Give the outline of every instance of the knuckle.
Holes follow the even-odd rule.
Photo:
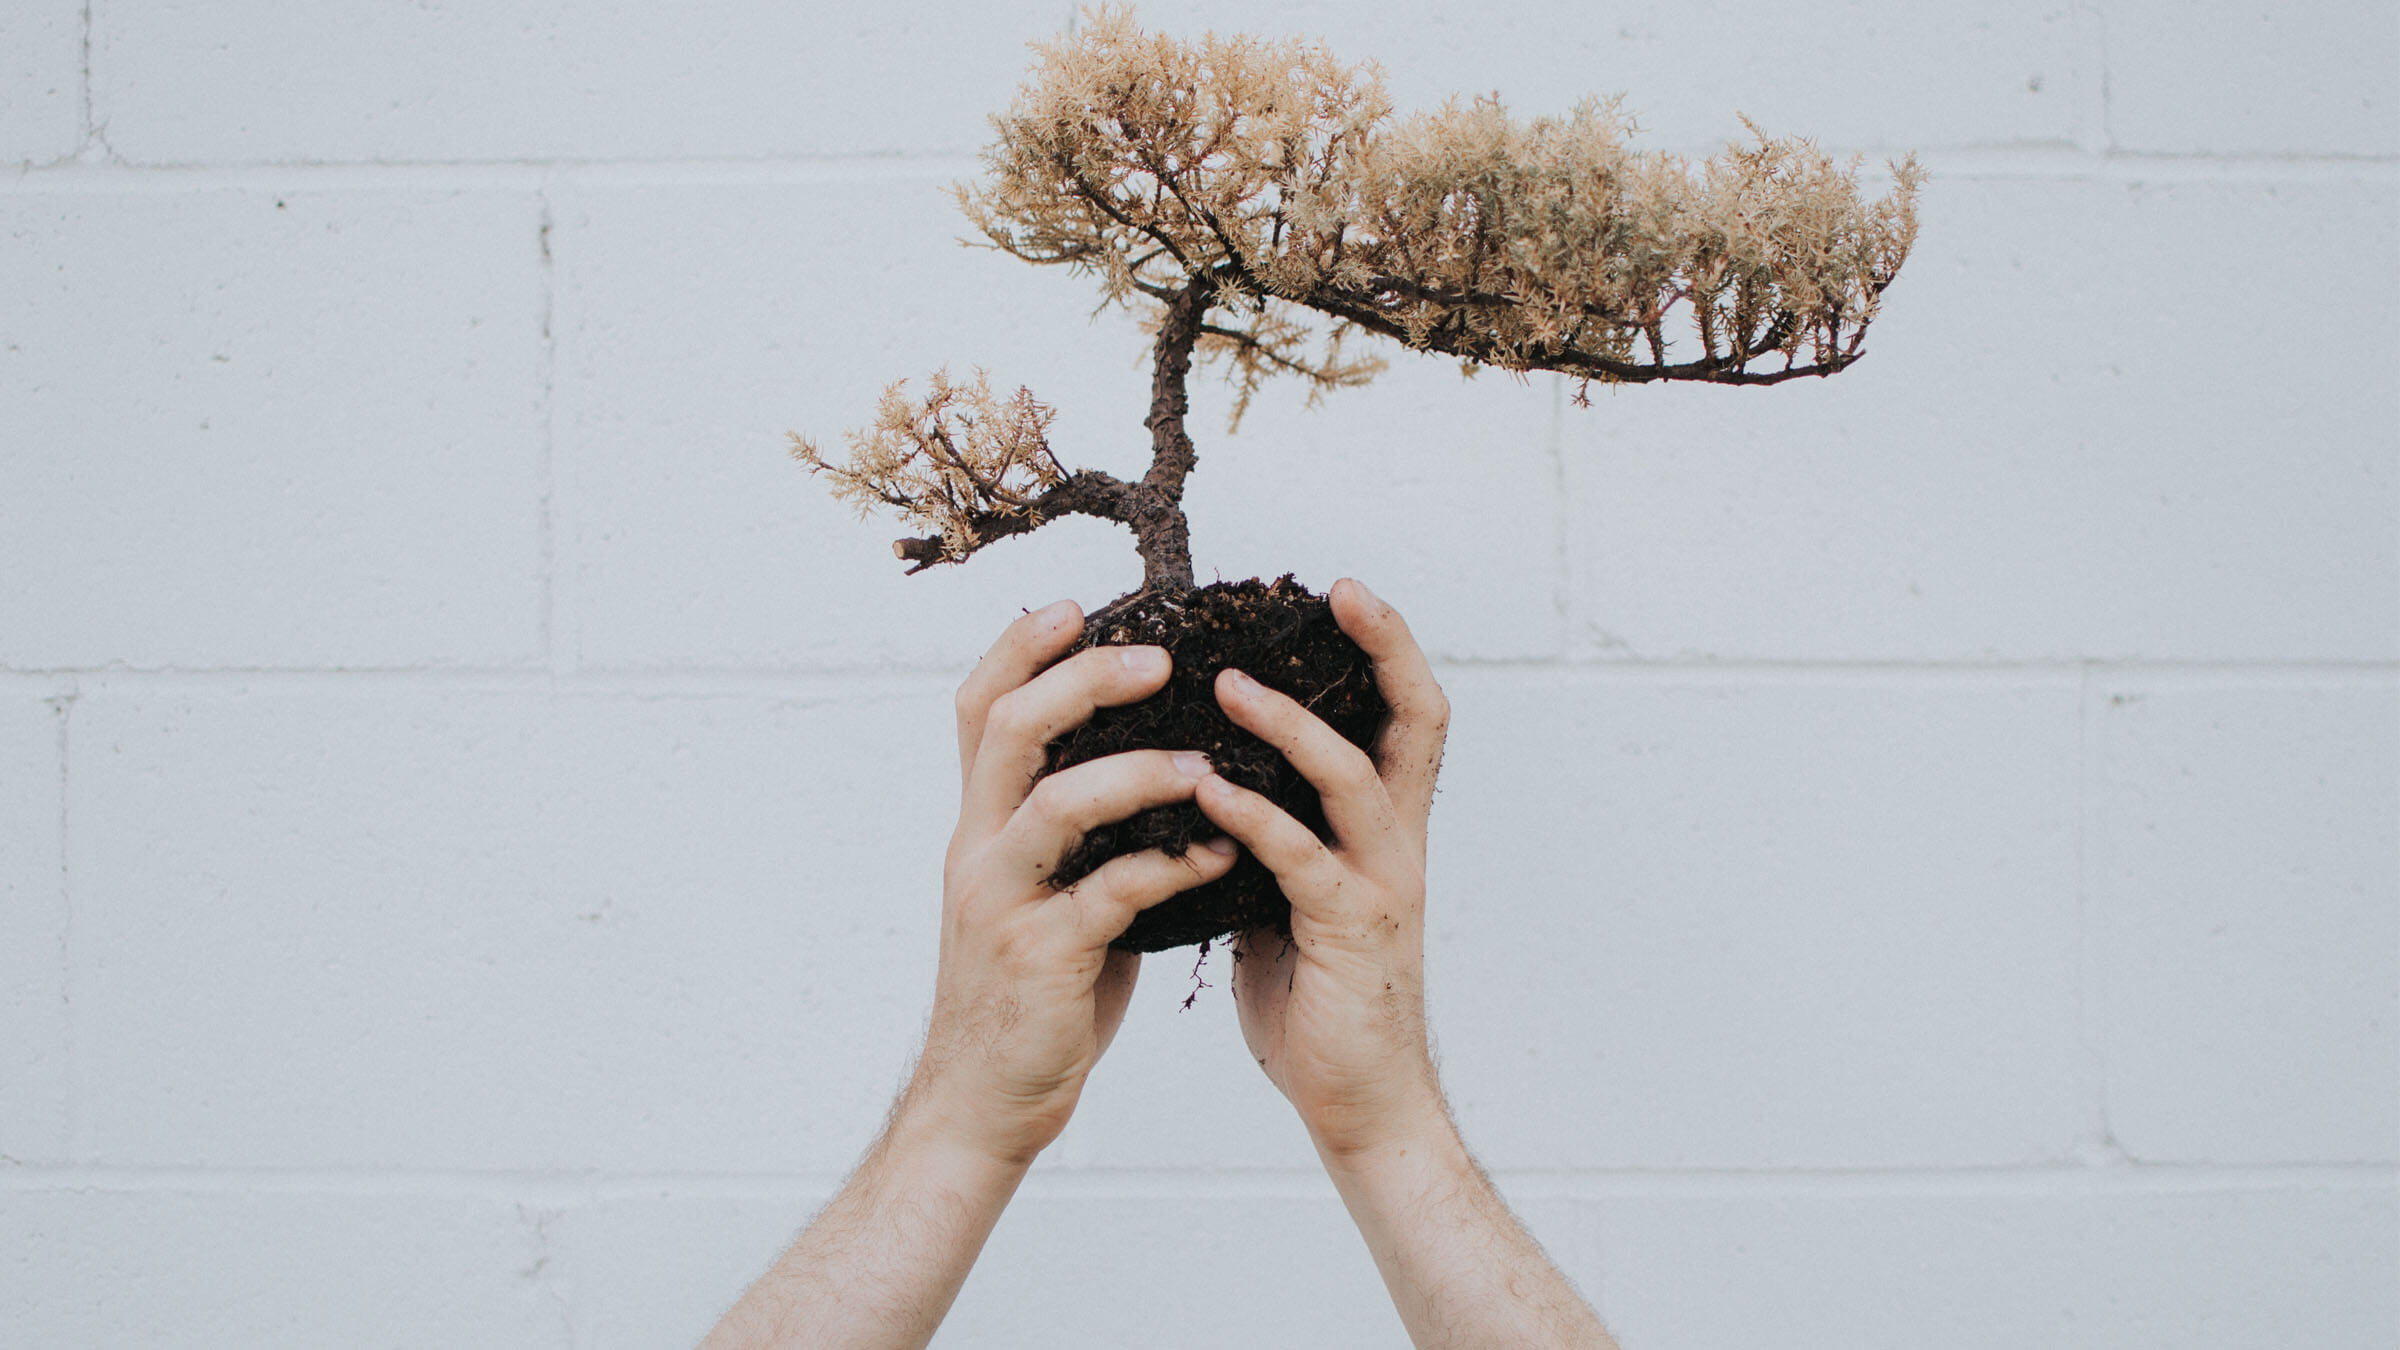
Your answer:
[[[1340,749],[1334,752],[1332,768],[1338,784],[1347,788],[1360,789],[1381,781],[1370,756],[1353,744],[1343,740]]]
[[[1319,845],[1293,868],[1295,882],[1310,893],[1329,901],[1338,899],[1348,879],[1347,874],[1330,852]]]
[[[1452,705],[1446,694],[1437,686],[1429,689],[1425,704],[1424,719],[1431,730],[1437,733],[1447,732],[1452,716]]]
[[[946,921],[955,932],[965,933],[980,929],[987,921],[990,914],[1004,902],[997,897],[989,875],[989,869],[978,859],[967,859],[962,867],[952,870],[945,878],[945,891],[949,901]]]
[[[1112,861],[1076,883],[1070,890],[1078,901],[1089,907],[1108,908],[1121,905],[1127,888],[1122,858]]]
[[[994,731],[1009,739],[1029,739],[1037,729],[1039,714],[1032,701],[1021,691],[1013,691],[992,702],[986,722],[987,730]]]
[[[1279,877],[1299,877],[1309,864],[1311,855],[1308,850],[1313,838],[1306,840],[1296,838],[1278,822],[1259,821],[1253,831],[1252,848],[1259,861]]]
[[[1249,789],[1228,779],[1221,779],[1224,785],[1223,790],[1210,794],[1209,801],[1214,813],[1238,822],[1246,823],[1257,818],[1261,799]]]
[[[1029,792],[1021,808],[1042,822],[1056,824],[1065,822],[1072,813],[1075,796],[1072,784],[1064,782],[1060,775],[1051,775],[1038,780]]]
[[[1088,648],[1074,655],[1060,666],[1085,686],[1103,685],[1119,681],[1128,671],[1123,659],[1124,648],[1112,645],[1104,645]]]

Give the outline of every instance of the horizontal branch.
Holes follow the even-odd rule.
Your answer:
[[[968,517],[973,539],[962,550],[943,534],[894,540],[894,556],[911,564],[909,576],[943,563],[957,563],[996,540],[1029,532],[1062,515],[1081,514],[1137,527],[1142,514],[1140,485],[1127,483],[1101,471],[1083,470],[1068,476],[1063,482],[1031,499],[1022,511],[976,513]]]
[[[1364,330],[1391,337],[1415,349],[1439,352],[1515,369],[1552,371],[1625,383],[1641,383],[1671,380],[1737,385],[1770,385],[1797,378],[1831,375],[1857,361],[1864,353],[1836,354],[1815,363],[1770,371],[1751,371],[1724,357],[1671,364],[1628,361],[1562,345],[1515,361],[1501,361],[1491,344],[1453,339],[1412,339],[1405,326],[1387,316],[1366,293],[1322,286],[1295,298],[1295,302],[1352,322]],[[1782,315],[1761,341],[1744,350],[1741,363],[1779,349],[1790,333],[1791,317]]]

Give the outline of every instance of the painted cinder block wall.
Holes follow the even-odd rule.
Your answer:
[[[1140,454],[1140,338],[1080,281],[965,248],[945,197],[1064,3],[904,5],[5,1],[0,40],[0,1340],[10,1345],[660,1345],[690,1342],[841,1178],[900,1081],[930,993],[954,681],[1020,606],[1109,599],[1139,576],[1126,540],[1080,520],[917,579],[781,454],[783,432],[855,426],[888,379],[978,364],[1055,402],[1068,455],[1122,470]],[[1276,389],[1230,441],[1210,383],[1191,504],[1202,573],[1365,577],[1412,618],[1458,707],[1433,844],[1433,1017],[1459,1119],[1506,1192],[1632,1347],[2392,1347],[2400,1318],[2400,11],[2391,3],[1681,4],[1152,4],[1155,24],[1315,33],[1384,68],[1403,106],[1496,89],[1529,113],[1623,90],[1654,144],[1703,153],[1752,116],[1870,160],[1916,146],[1931,169],[1922,240],[1857,370],[1804,388],[1568,390],[1415,360],[1315,411]],[[1219,964],[1188,1014],[1189,955],[1154,958],[1123,1036],[991,1243],[944,1336],[954,1346],[1389,1346],[1400,1329],[1302,1134],[1240,1048]]]

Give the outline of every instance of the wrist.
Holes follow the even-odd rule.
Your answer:
[[[1318,1119],[1306,1122],[1316,1150],[1330,1173],[1365,1176],[1407,1159],[1422,1159],[1456,1153],[1463,1156],[1463,1149],[1442,1094],[1429,1079],[1421,1086],[1374,1106],[1321,1113]]]
[[[913,1085],[903,1096],[876,1151],[890,1162],[937,1181],[946,1189],[969,1199],[995,1197],[1004,1204],[1027,1171],[1041,1147],[1012,1138],[1001,1138],[975,1126],[972,1112],[948,1111],[936,1096]]]
[[[1482,1174],[1446,1111],[1417,1118],[1380,1133],[1373,1139],[1338,1151],[1319,1142],[1320,1161],[1354,1216],[1390,1215],[1419,1210],[1478,1186]]]

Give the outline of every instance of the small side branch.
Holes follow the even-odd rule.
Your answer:
[[[1087,470],[1068,475],[1061,483],[1032,499],[1022,510],[1005,513],[981,512],[965,517],[963,531],[895,540],[892,548],[897,559],[913,564],[907,571],[911,575],[941,564],[959,562],[997,540],[1031,531],[1060,516],[1078,514],[1124,523],[1140,534],[1146,495],[1138,484],[1130,484],[1103,472]]]

